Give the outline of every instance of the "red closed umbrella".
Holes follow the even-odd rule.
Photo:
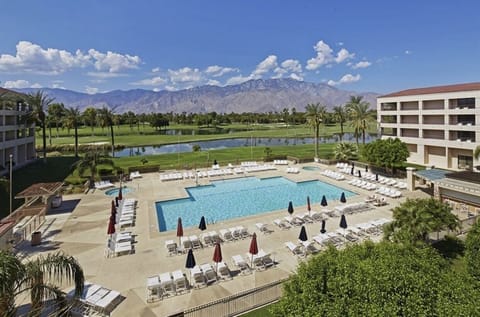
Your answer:
[[[253,264],[253,256],[257,254],[258,254],[258,249],[257,238],[256,233],[253,233],[252,239],[250,245],[249,252],[251,255],[251,267]]]
[[[118,200],[122,200],[123,199],[122,192],[122,186],[120,186],[118,194]]]
[[[217,242],[215,246],[213,257],[213,260],[216,264],[216,270],[218,273],[218,263],[222,262],[223,258],[222,259],[222,254],[220,244]]]
[[[116,215],[116,211],[117,213],[114,200],[112,200],[111,207],[111,213],[112,215]]]
[[[109,220],[107,231],[107,234],[110,235],[114,234],[115,232],[115,219],[112,215]]]
[[[176,234],[179,239],[179,246],[180,244],[180,237],[184,236],[183,235],[183,227],[181,217],[179,217],[177,223],[177,232]]]

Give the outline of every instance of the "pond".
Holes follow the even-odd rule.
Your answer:
[[[218,140],[202,141],[154,146],[135,147],[123,148],[125,149],[115,151],[115,157],[139,156],[146,155],[152,155],[174,153],[178,153],[193,152],[193,145],[198,145],[202,151],[246,146],[244,147],[257,146],[278,146],[285,145],[308,144],[314,144],[314,138],[287,138],[283,137],[277,138],[254,138],[230,138]],[[319,139],[319,143],[336,143],[340,141],[340,137],[337,133],[329,137],[322,137]],[[343,139],[345,141],[355,141],[355,137],[350,133],[345,133]],[[366,134],[366,141],[368,143],[374,141],[378,136]]]
[[[217,127],[213,128],[191,129],[162,129],[155,132],[156,134],[167,135],[203,135],[224,134],[231,134],[237,132],[250,131],[247,129],[235,128],[226,128]]]

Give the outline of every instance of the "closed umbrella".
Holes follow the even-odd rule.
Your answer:
[[[350,173],[352,175],[354,175],[354,166],[352,165]]]
[[[185,267],[188,269],[190,269],[190,281],[191,279],[191,269],[195,267],[196,266],[196,262],[193,254],[193,250],[191,248],[188,252]]]
[[[339,223],[340,228],[343,228],[344,230],[344,239],[345,237],[345,231],[347,227],[347,223],[346,218],[344,214],[342,214],[341,216],[340,225]]]
[[[302,226],[300,232],[298,239],[302,241],[307,241],[308,239],[305,226]]]
[[[365,168],[365,172],[368,172],[368,165],[366,165]]]
[[[110,235],[114,234],[115,232],[115,219],[112,215],[109,220],[107,231],[107,234]]]
[[[379,176],[378,173],[377,174],[376,172],[375,179],[378,183],[379,180]]]
[[[323,195],[322,198],[321,202],[321,206],[326,207],[328,205],[327,200],[325,195]]]
[[[115,206],[118,207],[119,205],[118,201],[118,197],[115,197]]]
[[[291,216],[293,214],[294,210],[292,201],[290,201],[288,207],[288,212]]]
[[[117,212],[116,209],[114,200],[112,200],[111,205],[111,213],[112,215],[116,215]]]
[[[118,200],[121,200],[119,201],[123,200],[122,191],[122,186],[120,186],[118,194]]]
[[[179,239],[179,246],[180,244],[180,239],[183,235],[183,229],[181,217],[179,217],[177,223],[177,232],[176,234]]]
[[[361,175],[361,171],[359,170],[357,170],[358,177],[361,178],[362,176]]]
[[[256,233],[253,233],[252,238],[249,249],[249,253],[251,254],[251,266],[253,266],[253,256],[257,254],[258,254],[258,249],[257,238]]]
[[[346,203],[346,199],[345,194],[343,191],[340,198],[340,202],[342,203]]]
[[[326,233],[326,227],[325,229],[326,225],[326,220],[322,220],[321,230],[319,231],[323,234],[324,233]]]
[[[307,211],[309,212],[309,216],[310,214],[311,208],[310,199],[308,195],[307,197]]]
[[[216,270],[218,273],[218,263],[222,262],[223,258],[222,259],[222,254],[220,244],[217,242],[215,246],[213,257],[213,260],[216,264]]]
[[[200,221],[199,226],[198,228],[202,231],[206,230],[207,228],[205,218],[206,217],[202,216]]]

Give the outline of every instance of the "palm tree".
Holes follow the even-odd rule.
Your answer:
[[[81,115],[78,107],[72,108],[74,107],[71,107],[64,109],[65,113],[65,116],[66,126],[74,128],[75,144],[75,157],[78,157],[78,124],[80,123]]]
[[[56,136],[58,139],[59,133],[59,124],[61,121],[65,111],[65,106],[61,103],[53,103],[49,105],[48,104],[47,112],[47,116],[50,120],[50,123],[55,123],[56,131]],[[51,129],[51,124],[49,126]]]
[[[373,112],[369,109],[370,103],[362,101],[363,97],[361,96],[351,96],[349,101],[346,106],[347,110],[350,115],[351,121],[351,126],[354,128],[355,132],[357,147],[359,142],[359,135],[362,134],[362,143],[365,144],[365,137],[366,131],[370,125],[373,118]]]
[[[50,98],[42,91],[40,90],[35,93],[27,94],[27,100],[28,104],[33,107],[33,113],[32,113],[34,117],[40,125],[42,129],[43,149],[43,154],[44,162],[46,162],[46,125],[45,123],[46,119],[45,110],[54,100],[54,98]]]
[[[57,285],[63,285],[65,282],[69,284],[74,284],[75,296],[81,296],[84,286],[84,274],[82,269],[76,259],[61,252],[44,256],[41,255],[34,260],[23,262],[12,253],[8,251],[0,251],[0,311],[7,316],[15,316],[16,312],[16,306],[15,301],[17,297],[29,291],[31,299],[31,304],[29,316],[40,316],[44,307],[48,306],[48,309],[54,311],[60,315],[64,314],[68,311],[69,307],[66,302],[65,295]]]
[[[111,109],[110,109],[105,106],[98,110],[101,119],[102,125],[103,126],[109,126],[110,128],[111,136],[112,156],[113,158],[115,154],[114,133],[114,126],[115,114],[114,116],[115,107]]]
[[[356,157],[358,152],[358,148],[353,143],[341,142],[339,144],[338,142],[334,150],[334,155],[335,159],[343,161],[347,161],[348,160]]]
[[[341,131],[340,136],[340,141],[344,140],[343,139],[344,131],[344,124],[347,120],[348,116],[348,113],[345,107],[341,105],[339,106],[335,106],[333,109],[333,115],[336,121],[336,122],[340,124]]]
[[[312,128],[313,126],[315,137],[315,157],[318,158],[318,147],[319,133],[319,129],[321,122],[323,122],[324,118],[326,114],[326,107],[321,105],[318,103],[316,104],[308,104],[307,103],[305,117],[306,115],[307,122]]]
[[[91,184],[93,184],[97,170],[97,166],[100,164],[104,164],[112,166],[114,165],[113,161],[105,154],[97,151],[95,146],[92,150],[88,151],[82,159],[76,163],[76,165],[79,171],[80,176],[83,176],[85,171],[89,169],[90,175],[90,180]]]
[[[94,128],[96,124],[97,120],[97,111],[96,109],[92,107],[89,107],[84,110],[83,115],[84,119],[86,124],[90,125],[91,129],[92,136],[94,136]]]

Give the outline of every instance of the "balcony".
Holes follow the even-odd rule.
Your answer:
[[[393,102],[391,103],[382,103],[380,109],[381,107],[381,111],[396,111],[397,109],[397,103]]]

